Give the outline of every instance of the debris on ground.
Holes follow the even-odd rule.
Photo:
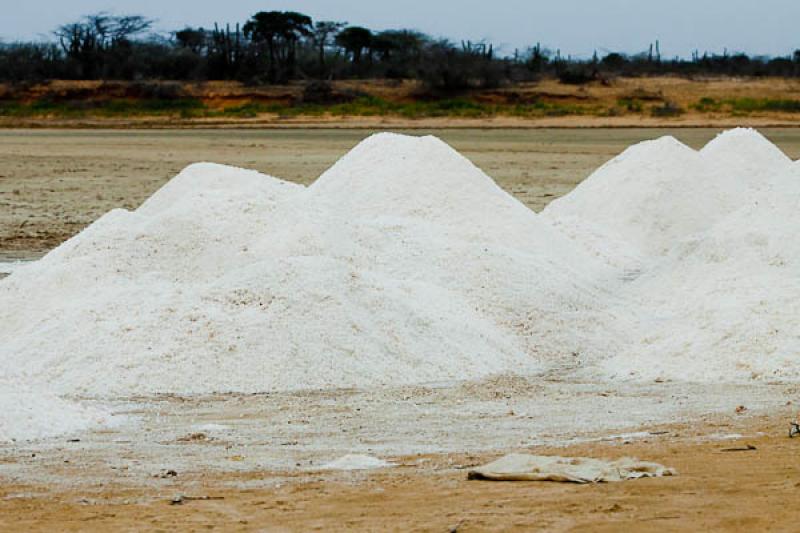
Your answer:
[[[475,480],[510,481],[548,481],[582,483],[615,482],[646,477],[657,477],[678,475],[675,470],[656,463],[642,461],[632,458],[623,458],[613,461],[608,461],[591,458],[577,457],[543,456],[516,453],[507,455],[486,465],[476,468],[468,473],[468,479]]]
[[[170,505],[181,505],[186,502],[191,501],[199,501],[218,500],[222,500],[225,498],[221,496],[188,496],[180,494],[176,494],[170,501]]]
[[[753,451],[757,450],[756,446],[749,444],[745,445],[747,446],[739,447],[725,448],[720,451],[725,452],[730,452],[749,451]]]

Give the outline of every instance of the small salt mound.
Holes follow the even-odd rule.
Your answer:
[[[263,200],[277,200],[304,189],[301,185],[281,180],[253,171],[211,163],[196,163],[187,167],[143,203],[136,211],[142,215],[153,216],[177,205],[190,205],[210,197],[230,197],[234,190],[237,197],[258,197]]]
[[[598,234],[606,234],[610,240],[626,242],[634,248],[626,252],[634,257],[640,254],[664,254],[677,239],[708,226],[711,220],[716,214],[707,197],[708,184],[697,178],[703,174],[704,163],[695,151],[670,136],[653,141],[643,142],[630,148],[604,165],[580,184],[569,194],[551,203],[543,213],[546,220],[566,228],[574,228],[579,237],[580,227]]]
[[[759,132],[749,128],[737,128],[723,132],[710,142],[700,151],[700,155],[714,164],[719,166],[723,171],[735,173],[739,179],[755,182],[766,174],[773,174],[784,171],[792,161],[776,146]]]
[[[65,434],[70,434],[109,425],[111,420],[109,415],[99,410],[82,406],[76,403],[68,402],[46,392],[6,380],[0,380],[0,443],[43,439]]]
[[[322,470],[362,470],[384,468],[396,466],[395,464],[371,456],[355,454],[349,454],[341,457],[326,464],[321,467]]]
[[[683,239],[695,233],[705,231],[743,205],[775,175],[786,170],[791,162],[776,146],[754,130],[737,129],[721,134],[698,153],[669,136],[634,145],[599,169],[567,195],[551,203],[544,211],[544,219],[569,234],[595,255],[602,255],[595,243],[599,234],[614,244],[609,262],[631,266],[649,255],[662,256]],[[629,249],[619,245],[620,240],[633,246]],[[627,262],[618,260],[620,255],[631,259]]]

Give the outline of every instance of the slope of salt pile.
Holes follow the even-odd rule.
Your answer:
[[[490,179],[438,139],[379,134],[363,142],[308,189],[252,172],[205,164],[188,168],[134,212],[114,210],[36,263],[0,282],[0,361],[60,394],[121,395],[163,392],[266,391],[311,388],[355,387],[475,378],[495,373],[530,373],[564,363],[585,350],[593,330],[605,331],[595,303],[603,290],[599,281],[614,274],[577,250],[574,245],[501,190]],[[609,344],[620,337],[608,331]]]
[[[111,418],[108,414],[96,409],[85,407],[78,404],[65,401],[42,390],[34,389],[20,383],[7,380],[0,380],[0,443],[41,439],[63,434],[73,433],[111,424]]]
[[[796,236],[800,223],[800,172],[795,169],[774,177],[739,210],[725,218],[708,231],[698,234],[676,246],[664,260],[626,287],[627,306],[638,310],[638,320],[628,323],[634,325],[634,342],[603,364],[605,375],[651,379],[656,377],[700,381],[727,381],[754,378],[796,380],[800,374],[800,331],[797,326],[800,315],[800,244]]]
[[[702,173],[703,161],[695,151],[671,137],[664,137],[657,140],[644,142],[631,147],[604,165],[580,184],[569,194],[551,203],[543,212],[544,218],[563,228],[577,227],[573,234],[581,235],[581,226],[584,232],[591,229],[615,243],[624,242],[634,247],[627,252],[634,258],[639,253],[664,253],[675,239],[706,225],[709,211],[701,208],[704,197],[705,182],[696,178]]]

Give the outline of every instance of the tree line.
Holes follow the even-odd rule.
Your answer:
[[[800,50],[784,57],[751,56],[741,53],[712,54],[695,52],[691,59],[662,57],[657,40],[640,54],[609,53],[582,60],[536,45],[501,57],[490,42],[454,42],[407,29],[377,31],[336,21],[316,21],[304,14],[291,11],[258,12],[243,23],[215,25],[211,28],[188,27],[166,34],[152,33],[153,20],[137,15],[95,14],[57,28],[49,41],[0,43],[0,81],[13,82],[53,79],[110,80],[162,79],[195,81],[212,80],[236,80],[253,84],[283,84],[293,80],[324,80],[370,78],[422,80],[430,89],[449,92],[475,88],[491,88],[507,83],[535,80],[545,76],[555,76],[565,83],[580,84],[617,75],[636,76],[671,74],[685,76],[719,75],[800,77]]]

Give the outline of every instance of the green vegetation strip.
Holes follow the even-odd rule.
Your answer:
[[[752,98],[717,99],[705,97],[692,107],[698,111],[703,112],[727,112],[735,114],[745,114],[763,112],[773,112],[796,113],[800,112],[800,100],[782,99]]]
[[[554,116],[602,114],[604,110],[598,106],[552,103],[540,101],[518,104],[497,104],[481,103],[466,99],[450,99],[415,102],[392,102],[380,98],[367,96],[346,103],[326,104],[299,103],[295,104],[273,104],[251,103],[219,109],[210,108],[201,101],[192,99],[158,100],[121,100],[62,102],[40,101],[25,104],[17,102],[0,102],[0,116],[13,117],[58,117],[71,118],[169,115],[185,118],[210,118],[215,117],[252,118],[264,114],[271,114],[283,117],[310,116],[400,116],[408,118],[443,117],[459,117],[476,118],[496,116]]]
[[[113,99],[100,101],[84,100],[65,102],[43,100],[27,103],[12,101],[0,101],[0,117],[16,117],[23,118],[44,117],[65,118],[110,117],[175,116],[182,118],[252,118],[267,114],[287,118],[303,116],[398,116],[406,118],[452,117],[459,118],[485,118],[497,116],[535,117],[581,116],[616,116],[622,114],[650,114],[657,117],[679,116],[685,111],[671,103],[647,104],[635,99],[621,97],[611,109],[598,104],[553,103],[539,100],[523,103],[484,103],[464,98],[409,102],[394,102],[371,96],[364,96],[345,103],[323,104],[303,103],[289,104],[253,102],[219,109],[209,107],[200,100],[189,98],[167,99]],[[736,99],[716,99],[707,97],[700,100],[690,108],[703,113],[728,113],[735,115],[764,112],[800,113],[800,100],[740,98]]]

